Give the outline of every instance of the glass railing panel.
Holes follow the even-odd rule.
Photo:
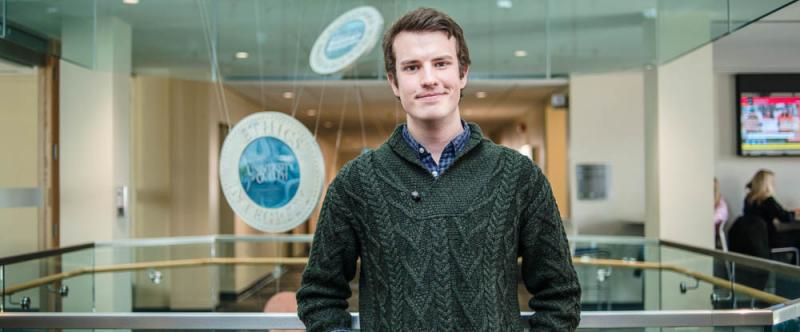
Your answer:
[[[221,312],[260,312],[282,310],[286,310],[286,304],[293,302],[294,294],[300,286],[300,282],[307,255],[308,242],[288,239],[284,236],[278,235],[245,240],[217,241],[217,257],[221,259],[220,263],[216,267],[220,276],[219,283],[219,294],[220,302],[215,311]]]
[[[211,260],[214,256],[214,246],[212,241],[198,239],[199,243],[188,243],[184,241],[172,242],[168,239],[158,239],[139,245],[132,242],[116,245],[101,245],[96,248],[97,256],[97,297],[106,299],[102,302],[98,300],[98,312],[165,311],[213,311],[217,303],[217,282],[219,275]]]
[[[91,249],[85,249],[48,257],[32,259],[3,266],[3,309],[7,312],[55,312],[62,311],[85,312],[92,312],[95,306],[94,289],[94,279],[91,272],[95,255]]]
[[[661,310],[706,310],[713,309],[711,295],[714,290],[713,285],[699,279],[696,275],[713,276],[714,261],[712,257],[666,246],[661,246],[661,283],[660,287],[661,295]]]
[[[785,303],[792,300],[800,299],[800,272],[795,265],[783,265],[790,267],[787,269],[777,269],[771,270],[741,262],[737,262],[729,261],[729,279],[736,282],[732,284],[734,293],[734,297],[728,300],[729,306],[733,306],[736,308],[768,308],[778,304]],[[757,296],[760,294],[752,294],[751,289],[762,292],[770,296]]]
[[[658,300],[659,292],[650,290],[658,283],[660,275],[658,269],[647,269],[646,262],[657,262],[659,258],[659,252],[657,242],[642,241],[634,238],[621,238],[613,239],[601,237],[578,237],[570,240],[570,244],[573,249],[573,261],[582,289],[581,310],[592,311],[637,310],[658,310]],[[525,306],[522,310],[530,310]]]
[[[665,245],[661,247],[662,263],[662,283],[660,287],[662,294],[662,302],[666,309],[764,309],[799,298],[798,289],[800,285],[800,269],[794,265],[784,264],[770,260],[760,260],[746,256],[739,258],[728,256],[720,252],[705,254]]]

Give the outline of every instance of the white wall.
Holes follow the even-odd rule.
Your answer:
[[[607,234],[621,231],[619,221],[643,223],[645,218],[644,189],[644,110],[643,74],[638,71],[584,75],[574,75],[570,77],[569,142],[569,171],[571,182],[571,219],[578,232],[584,234]],[[604,164],[610,166],[609,189],[607,200],[577,200],[576,165],[585,163]]]
[[[647,142],[646,159],[646,193],[648,197],[646,204],[646,236],[704,247],[713,248],[713,227],[706,227],[713,221],[713,134],[714,130],[712,52],[711,46],[707,45],[655,69],[645,71],[646,109]]]
[[[110,81],[111,73],[96,72],[62,61],[60,65],[60,138],[61,205],[60,246],[67,246],[97,240],[110,240],[114,218],[113,195],[113,133],[111,105],[112,95]]]

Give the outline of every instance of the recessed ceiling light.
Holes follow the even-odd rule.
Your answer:
[[[236,52],[235,54],[235,58],[238,59],[247,59],[249,57],[249,53],[245,52]]]
[[[325,121],[323,124],[324,127],[328,129],[333,128],[333,122],[329,121]]]
[[[139,0],[123,0],[124,5],[125,4],[132,5],[138,4]]]
[[[317,113],[318,112],[314,109],[308,109],[306,112],[307,115],[311,117],[315,116]]]
[[[524,57],[528,55],[526,51],[524,50],[518,50],[514,51],[514,56],[517,57]]]
[[[292,99],[294,97],[294,93],[289,91],[282,93],[283,98],[288,99]]]
[[[486,98],[488,95],[488,93],[484,91],[480,91],[476,93],[476,97],[480,99]]]
[[[497,2],[496,3],[498,8],[507,9],[508,9],[512,8],[513,4],[511,0],[497,0]]]

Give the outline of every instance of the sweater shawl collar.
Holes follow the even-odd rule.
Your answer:
[[[397,126],[385,144],[399,156],[421,167],[425,168],[419,159],[417,152],[412,150],[403,137],[403,124]],[[477,124],[470,122],[467,123],[470,129],[470,136],[465,145],[457,154],[453,163],[455,164],[461,156],[466,154],[481,143],[484,139],[481,129]]]

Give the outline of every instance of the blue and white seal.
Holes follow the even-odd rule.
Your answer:
[[[309,62],[313,72],[324,75],[337,72],[351,65],[361,56],[371,51],[380,37],[383,27],[383,17],[376,8],[368,6],[361,6],[353,9],[341,15],[325,28],[312,47]]]
[[[236,214],[252,227],[267,232],[282,232],[294,228],[309,218],[321,196],[324,178],[324,163],[320,149],[314,137],[305,126],[291,116],[277,112],[262,112],[248,116],[237,123],[226,138],[220,156],[220,180],[223,192],[228,202]]]

